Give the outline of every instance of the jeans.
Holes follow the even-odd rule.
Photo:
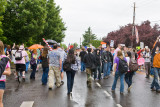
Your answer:
[[[111,67],[111,62],[106,62],[108,63],[104,63],[104,70],[103,68],[104,72],[103,70],[104,74],[104,78],[105,77],[110,75]]]
[[[151,88],[154,88],[155,86],[156,90],[160,89],[159,80],[160,68],[154,68],[154,77],[153,81],[151,85]]]
[[[132,78],[134,74],[134,72],[127,72],[125,75],[125,80],[128,85],[128,89],[132,84]]]
[[[84,62],[81,61],[81,72],[85,71],[85,66]]]
[[[120,92],[124,92],[124,78],[125,74],[122,74],[118,71],[115,72],[114,81],[112,86],[112,90],[115,90],[118,78],[120,77]]]
[[[28,72],[28,69],[30,62],[26,62],[26,72]]]
[[[42,83],[46,85],[47,83],[48,77],[49,67],[47,67],[43,68]]]
[[[32,66],[31,64],[32,70],[32,72],[30,76],[31,79],[35,79],[35,75],[37,66],[37,64],[33,64]]]
[[[98,72],[98,79],[100,80],[101,78],[101,67],[99,66],[97,66],[96,70],[94,72],[94,79],[96,79],[97,77],[97,70]]]
[[[150,62],[145,62],[145,67],[146,75],[148,78],[150,74],[150,70],[151,66]]]
[[[66,72],[67,76],[67,83],[68,95],[71,91],[72,92],[74,80],[75,75],[76,71],[75,71],[71,70],[73,71],[68,71]]]

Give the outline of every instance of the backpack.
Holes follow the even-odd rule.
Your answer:
[[[70,71],[71,69],[71,63],[69,63],[66,59],[63,64],[63,70],[66,71]]]
[[[123,74],[127,72],[128,72],[128,66],[127,62],[123,59],[119,58],[119,64],[118,69],[121,74]]]
[[[22,51],[16,51],[15,56],[15,60],[22,60],[23,56],[22,58]]]
[[[30,64],[32,65],[36,64],[36,61],[33,57],[33,53],[31,56]]]
[[[139,66],[136,60],[132,59],[131,58],[129,65],[129,70],[132,72],[137,71],[139,67]]]

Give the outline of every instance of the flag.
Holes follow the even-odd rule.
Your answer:
[[[135,30],[136,42],[139,43],[139,36],[137,27],[135,25]]]

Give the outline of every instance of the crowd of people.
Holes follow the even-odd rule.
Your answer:
[[[67,85],[68,93],[67,91],[68,96],[72,96],[72,91],[74,83],[74,79],[76,72],[80,71],[82,72],[86,72],[87,81],[86,81],[88,88],[92,87],[92,81],[95,80],[95,81],[103,79],[108,79],[113,73],[114,79],[111,91],[114,92],[117,84],[118,78],[120,78],[120,93],[123,94],[124,90],[124,80],[128,86],[128,91],[130,91],[132,86],[132,79],[136,71],[145,71],[146,75],[146,78],[150,78],[150,74],[155,76],[151,85],[151,90],[153,91],[160,92],[159,78],[160,74],[160,55],[159,50],[160,52],[159,46],[158,48],[159,37],[158,37],[152,49],[147,48],[138,50],[134,49],[134,48],[122,46],[120,43],[116,49],[112,48],[108,45],[104,48],[100,47],[96,49],[92,47],[77,49],[73,48],[66,51],[62,48],[61,48],[59,43],[55,43],[52,47],[53,48],[51,51],[47,45],[42,49],[37,49],[29,50],[28,48],[24,48],[23,44],[19,46],[14,44],[12,49],[10,45],[4,45],[2,41],[0,41],[0,54],[1,64],[0,68],[2,76],[0,78],[0,106],[3,107],[3,103],[2,102],[6,79],[6,75],[11,75],[11,64],[16,66],[16,68],[13,72],[16,80],[18,76],[18,72],[22,72],[22,75],[24,82],[26,77],[24,73],[28,73],[30,67],[32,70],[30,76],[31,81],[36,79],[36,71],[40,68],[39,65],[41,64],[43,69],[42,80],[42,85],[48,85],[49,90],[52,90],[54,85],[58,88],[64,84],[63,78],[64,74],[64,70],[66,72],[67,80]],[[10,60],[5,64],[2,62],[7,56]],[[79,57],[81,58],[80,63],[79,62]],[[55,78],[56,82],[53,82]],[[3,65],[5,67],[5,71],[4,69]],[[81,69],[78,68],[81,67]]]

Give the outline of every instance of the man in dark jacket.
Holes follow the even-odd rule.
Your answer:
[[[113,61],[113,57],[110,51],[110,47],[108,45],[107,48],[105,50],[102,54],[102,61],[104,65],[103,71],[104,75],[104,78],[108,78],[110,74],[112,61]]]
[[[81,72],[85,71],[84,56],[88,53],[84,50],[86,49],[83,47],[81,53],[80,51],[80,55],[79,55],[81,58]]]
[[[7,64],[9,60],[9,58],[7,57],[5,57],[1,59],[0,62],[0,77],[1,77],[4,71]]]
[[[84,56],[84,62],[86,67],[87,79],[87,86],[90,87],[91,87],[92,79],[91,75],[92,75],[93,70],[96,69],[96,61],[95,56],[91,53],[92,49],[90,48],[87,49],[88,52],[89,53]]]

